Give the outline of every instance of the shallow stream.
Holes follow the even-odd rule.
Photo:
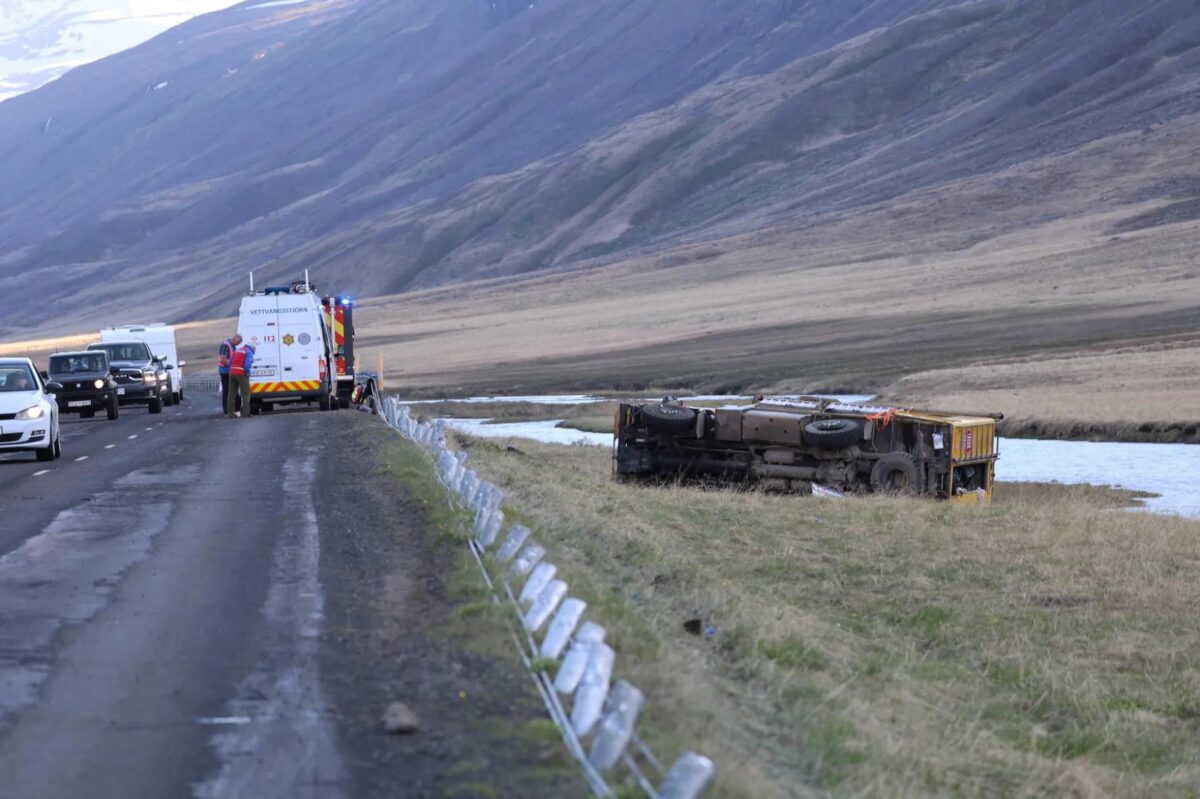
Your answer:
[[[1153,493],[1159,495],[1146,500],[1145,508],[1152,511],[1200,518],[1200,445],[1012,439],[1001,439],[996,475],[998,481],[1019,482],[1050,482],[1110,486]],[[485,419],[447,418],[448,426],[471,435],[490,438],[527,438],[547,443],[611,446],[614,438],[609,433],[594,433],[558,426],[561,420],[491,424]],[[491,397],[488,402],[514,401],[551,403],[563,397]],[[843,402],[863,402],[871,397],[839,397]],[[744,397],[706,397],[713,400],[727,399],[735,401],[748,399]],[[584,401],[584,397],[571,397],[570,402]],[[483,402],[485,398],[474,398],[473,402]],[[585,401],[605,401],[590,397]]]

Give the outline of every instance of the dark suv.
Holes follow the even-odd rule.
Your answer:
[[[132,341],[94,343],[88,346],[88,351],[105,352],[110,364],[110,371],[115,381],[119,405],[140,404],[148,405],[150,414],[160,413],[170,397],[170,383],[167,372],[171,367],[165,366],[163,359],[155,357],[145,342]]]
[[[63,389],[55,395],[60,413],[79,413],[82,418],[93,418],[97,411],[105,411],[109,420],[118,419],[118,407],[117,383],[110,371],[107,353],[100,351],[86,351],[84,352],[58,353],[50,356],[48,376],[50,380],[61,384]]]

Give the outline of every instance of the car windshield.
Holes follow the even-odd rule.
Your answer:
[[[56,375],[63,374],[98,373],[107,371],[107,359],[103,353],[98,352],[90,354],[57,355],[50,358],[49,372]]]
[[[143,343],[132,343],[106,344],[93,345],[88,349],[101,350],[107,353],[110,361],[142,362],[151,360],[151,355],[147,346]]]
[[[0,392],[26,392],[35,390],[38,386],[36,379],[29,367],[23,364],[0,364]]]

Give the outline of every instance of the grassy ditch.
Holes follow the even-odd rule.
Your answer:
[[[991,508],[954,507],[925,501],[878,498],[837,501],[679,487],[645,487],[614,483],[604,448],[547,446],[525,441],[466,441],[473,467],[507,491],[505,512],[532,527],[577,595],[590,603],[589,616],[608,627],[620,674],[642,687],[648,698],[641,731],[666,758],[690,747],[713,756],[720,766],[716,795],[729,797],[1058,795],[1193,796],[1200,776],[1200,645],[1197,522],[1111,509],[1130,498],[1098,489],[1004,485]]]

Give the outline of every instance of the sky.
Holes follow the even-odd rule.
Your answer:
[[[240,0],[0,0],[0,101],[38,87],[60,76],[72,67],[91,62],[141,43],[197,15],[234,5]]]

